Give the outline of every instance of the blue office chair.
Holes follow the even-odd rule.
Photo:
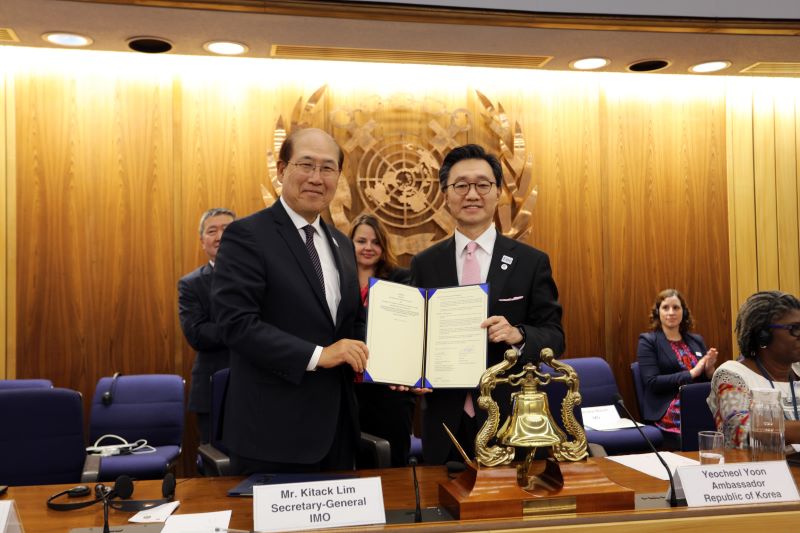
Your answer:
[[[134,452],[130,454],[101,457],[99,475],[101,481],[113,480],[123,474],[139,479],[162,479],[180,455],[184,428],[184,382],[181,376],[160,374],[142,375],[116,375],[112,377],[104,377],[99,380],[92,400],[89,429],[90,442],[94,443],[103,435],[115,435],[131,443],[144,438],[153,451],[147,453]],[[100,444],[117,444],[116,439],[109,439]]]
[[[597,357],[562,359],[561,361],[573,367],[578,375],[580,382],[579,390],[582,397],[581,407],[590,407],[615,404],[614,396],[618,394],[617,385],[611,368],[604,359]],[[649,447],[635,427],[613,431],[606,431],[586,430],[587,441],[602,446],[609,455],[615,455],[650,451]],[[641,428],[656,447],[661,445],[663,438],[659,429],[651,425],[646,425]],[[627,417],[622,412],[620,416]]]
[[[637,408],[641,417],[642,409],[642,405],[644,397],[644,384],[641,377],[641,373],[638,361],[631,364],[631,373],[637,404]],[[650,421],[644,420],[647,422],[652,422]]]
[[[0,420],[5,428],[0,434],[0,485],[31,485],[88,482],[97,480],[96,461],[87,460],[83,430],[83,409],[81,395],[77,391],[59,388],[25,388],[27,389],[0,390]]]
[[[53,388],[53,383],[47,379],[12,379],[10,380],[0,380],[0,391],[5,390],[20,389],[43,388]]]
[[[212,396],[209,416],[210,420],[210,442],[202,444],[197,448],[205,475],[222,476],[230,475],[230,459],[228,455],[228,450],[221,438],[225,398],[226,397],[229,377],[229,368],[224,368],[214,373],[211,378],[211,386]]]
[[[698,431],[716,431],[716,423],[706,401],[711,391],[711,382],[701,382],[681,386],[679,390],[679,398],[681,422],[681,451],[695,451],[699,450]]]

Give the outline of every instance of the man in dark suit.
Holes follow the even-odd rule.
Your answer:
[[[358,412],[353,387],[353,373],[364,370],[368,353],[363,337],[363,319],[353,246],[347,237],[319,217],[334,196],[344,155],[332,137],[320,129],[304,129],[290,134],[280,149],[277,171],[283,190],[275,205],[230,224],[222,241],[212,286],[212,306],[231,354],[231,370],[223,426],[223,438],[231,453],[232,469],[238,474],[352,469],[358,440]]]
[[[208,262],[181,278],[178,283],[179,305],[179,317],[182,330],[188,342],[197,352],[192,369],[191,386],[189,397],[189,410],[196,413],[200,441],[204,443],[210,441],[210,422],[209,417],[211,402],[210,377],[218,370],[228,367],[229,363],[228,351],[222,339],[222,335],[215,321],[211,319],[210,302],[211,282],[215,260],[222,235],[225,229],[235,218],[233,211],[223,208],[214,208],[203,213],[200,219],[199,229],[201,245],[208,258]]]
[[[557,355],[564,351],[564,338],[561,322],[562,311],[548,256],[544,253],[523,243],[508,238],[497,232],[493,223],[502,184],[502,170],[500,162],[478,145],[466,145],[454,149],[445,158],[439,172],[440,185],[446,200],[446,207],[456,221],[456,230],[453,236],[416,255],[411,263],[412,283],[417,286],[431,288],[488,282],[490,286],[489,301],[489,317],[481,326],[487,329],[489,366],[502,361],[504,352],[512,345],[522,352],[515,370],[519,370],[524,362],[537,362],[541,349],[551,347]],[[441,425],[446,424],[469,454],[474,457],[474,441],[477,431],[485,419],[485,413],[477,408],[478,389],[418,390],[427,393],[424,397],[422,438],[424,459],[427,464],[441,464],[449,460],[462,460]],[[493,393],[504,417],[510,410],[510,387],[499,385]]]

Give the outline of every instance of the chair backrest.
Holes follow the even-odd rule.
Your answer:
[[[680,387],[679,394],[681,425],[681,451],[698,451],[698,432],[708,430],[712,431],[716,430],[716,423],[706,401],[711,391],[711,384],[707,382],[688,384]]]
[[[58,483],[76,483],[80,481],[86,455],[83,431],[83,409],[81,395],[77,391],[59,388],[30,388],[0,391],[0,419],[4,428],[0,433],[0,484],[11,485],[32,485]]]
[[[552,382],[543,388],[547,396],[548,406],[555,423],[566,432],[561,411],[563,401],[567,393],[567,388],[564,383]],[[578,422],[583,426],[582,414],[580,408],[583,404],[574,409],[573,414]],[[551,374],[556,372],[549,367],[542,364],[541,369]]]
[[[222,440],[222,426],[225,402],[229,379],[229,368],[224,368],[214,373],[211,378],[212,396],[211,400],[210,419],[211,428],[210,443],[218,450],[228,455],[228,451]]]
[[[635,394],[637,403],[637,407],[641,415],[642,412],[641,406],[643,401],[644,395],[644,384],[641,378],[641,374],[639,365],[638,361],[631,364],[631,376],[633,381]]]
[[[586,357],[582,358],[562,359],[561,361],[573,367],[578,375],[580,382],[579,388],[582,398],[581,407],[589,407],[615,404],[614,396],[619,393],[612,370],[606,361],[599,357]]]
[[[117,435],[130,442],[145,438],[151,446],[175,445],[181,446],[184,423],[184,383],[181,376],[165,374],[146,374],[144,375],[122,375],[116,378],[104,377],[98,381],[92,402],[89,429],[89,438],[92,444],[100,437],[107,434]],[[110,392],[111,397],[104,402],[103,395]]]
[[[39,388],[53,388],[53,383],[47,379],[14,379],[10,380],[0,380],[0,390],[22,389]]]

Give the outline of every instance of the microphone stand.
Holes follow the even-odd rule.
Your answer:
[[[414,522],[417,523],[423,522],[422,521],[420,498],[420,493],[416,470],[416,466],[418,462],[417,457],[413,456],[409,458],[409,463],[412,468],[413,480],[415,496],[415,509]]]
[[[666,462],[661,455],[656,449],[652,442],[645,434],[630,412],[625,405],[620,394],[616,392],[614,399],[617,405],[622,408],[628,417],[633,421],[634,425],[655,455],[667,471],[670,487],[670,494],[669,503],[670,507],[678,507],[679,503],[677,498],[673,476],[671,471]]]

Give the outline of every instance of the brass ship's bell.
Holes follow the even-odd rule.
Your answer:
[[[536,389],[536,383],[526,380],[520,390],[512,395],[512,413],[500,429],[497,435],[498,440],[504,445],[532,448],[556,446],[567,438],[558,427],[551,415],[546,394]]]

